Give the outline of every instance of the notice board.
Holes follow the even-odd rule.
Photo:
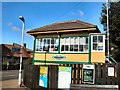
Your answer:
[[[58,88],[70,88],[71,80],[71,74],[72,68],[70,67],[63,66],[59,66],[58,77]]]
[[[48,86],[48,66],[40,66],[40,71],[39,82],[39,86],[41,86],[47,88]]]

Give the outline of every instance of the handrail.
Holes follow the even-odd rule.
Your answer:
[[[118,63],[117,62],[112,56],[105,56],[111,59],[114,63]]]

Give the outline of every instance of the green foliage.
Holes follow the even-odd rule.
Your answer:
[[[109,10],[108,8],[109,12],[109,26],[110,40],[111,45],[109,46],[114,47],[114,46],[118,47],[114,49],[114,53],[112,50],[112,55],[113,55],[116,60],[117,58],[117,62],[119,60],[120,62],[120,56],[119,58],[120,54],[120,2],[110,2],[109,5]],[[106,12],[107,14],[106,10],[106,6],[107,5],[103,4],[102,11],[100,19],[101,24],[103,24],[105,32],[107,29],[106,30],[107,25],[107,17]]]

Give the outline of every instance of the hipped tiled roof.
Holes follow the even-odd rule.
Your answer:
[[[97,27],[98,26],[88,23],[77,20],[71,20],[73,21],[60,22],[52,24],[37,28],[34,29],[26,32],[29,33],[27,34],[37,32],[41,32],[54,31],[64,30],[68,30],[81,29],[94,28],[96,28],[96,31],[99,32],[100,32]]]
[[[1,47],[0,51],[2,52],[2,56],[7,56],[20,57],[20,53],[12,52],[12,48],[14,47],[15,48],[19,48],[20,50],[20,47],[15,46],[8,44],[1,44],[2,47]],[[28,58],[31,57],[28,53],[29,52],[33,53],[31,52],[33,51],[30,51],[30,50],[25,48],[24,46],[22,49],[22,57]],[[28,50],[29,50],[29,51],[28,51]]]

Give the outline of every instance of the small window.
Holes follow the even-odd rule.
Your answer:
[[[98,42],[103,42],[103,37],[102,36],[98,36]]]
[[[103,46],[104,48],[103,43],[103,36],[101,35],[95,35],[94,34],[93,38],[92,42],[93,40],[92,45],[92,50],[95,51],[103,51]]]
[[[97,50],[97,44],[93,44],[93,50]]]
[[[93,42],[97,42],[97,36],[93,36]]]

